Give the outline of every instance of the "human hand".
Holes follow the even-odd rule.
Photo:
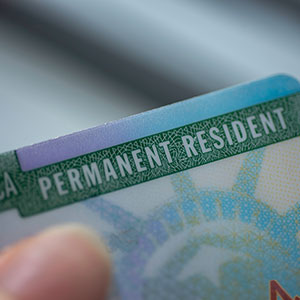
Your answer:
[[[108,253],[105,247],[96,235],[88,229],[79,225],[67,225],[51,228],[37,235],[22,241],[4,250],[0,254],[0,300],[46,300],[51,299],[60,300],[94,300],[105,299],[110,280],[110,261]]]

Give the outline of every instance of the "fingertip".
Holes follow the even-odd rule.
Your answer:
[[[74,223],[70,223],[68,224],[60,225],[48,228],[40,233],[40,237],[44,237],[44,235],[46,239],[51,239],[52,235],[54,237],[59,236],[72,237],[76,238],[81,239],[86,243],[90,244],[99,255],[103,261],[110,265],[110,257],[108,249],[98,234],[92,229],[86,226],[80,224]]]
[[[0,291],[0,300],[14,300],[14,298],[11,298],[13,297],[5,292]]]
[[[6,291],[18,299],[67,299],[77,300],[82,299],[104,299],[107,292],[110,279],[110,261],[108,251],[97,235],[93,231],[86,227],[74,224],[59,226],[48,229],[27,241],[23,242],[6,252],[0,266],[0,289]]]

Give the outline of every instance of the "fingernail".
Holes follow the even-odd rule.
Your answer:
[[[51,228],[34,237],[27,240],[6,251],[0,259],[0,290],[18,300],[53,299],[77,300],[86,299],[104,299],[107,292],[110,279],[110,262],[108,252],[97,235],[87,228],[79,225],[72,224]]]

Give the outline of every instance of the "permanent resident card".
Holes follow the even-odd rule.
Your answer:
[[[37,232],[50,225],[66,222],[80,222],[91,226],[104,238],[112,255],[114,267],[114,278],[110,299],[278,299],[299,299],[300,291],[300,85],[293,77],[279,75],[194,98],[67,136],[23,148],[0,155],[0,247],[4,246]]]

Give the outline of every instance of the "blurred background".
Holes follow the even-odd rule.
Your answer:
[[[50,0],[37,1],[31,0],[0,0],[0,99],[1,103],[0,132],[0,152],[9,150],[97,125],[194,96],[277,73],[287,73],[300,79],[300,0],[213,0],[209,1],[199,0]]]

